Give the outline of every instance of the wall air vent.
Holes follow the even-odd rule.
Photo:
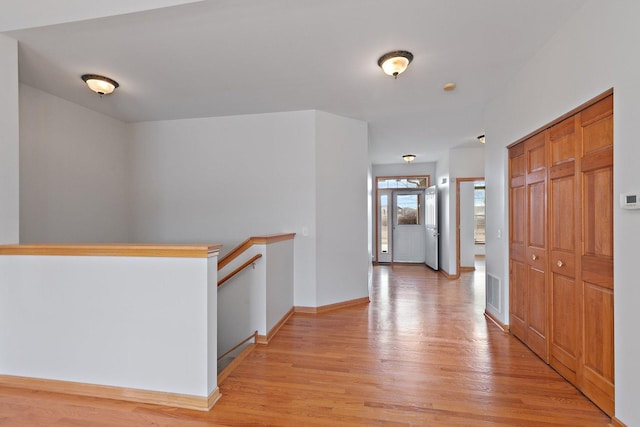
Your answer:
[[[486,301],[487,307],[491,312],[496,313],[502,313],[501,300],[501,280],[497,277],[491,274],[487,274]]]

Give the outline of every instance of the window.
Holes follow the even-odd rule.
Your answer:
[[[377,189],[412,189],[427,188],[428,184],[428,177],[381,177],[377,177]]]
[[[389,232],[388,225],[388,197],[386,194],[380,196],[380,213],[381,217],[380,220],[381,222],[380,249],[382,253],[389,253],[389,241],[388,236]]]
[[[476,244],[485,244],[485,234],[486,236],[485,227],[486,222],[485,213],[485,181],[476,181],[474,188],[474,236]]]
[[[420,225],[420,198],[419,194],[405,194],[401,195],[397,195],[397,225]]]

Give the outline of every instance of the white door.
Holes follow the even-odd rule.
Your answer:
[[[439,238],[438,223],[438,196],[436,186],[430,186],[425,192],[425,208],[426,252],[426,264],[434,270],[438,270],[438,242]]]
[[[424,221],[424,190],[395,190],[393,193],[393,222],[392,239],[393,243],[392,254],[393,262],[421,263],[425,263],[425,244]]]

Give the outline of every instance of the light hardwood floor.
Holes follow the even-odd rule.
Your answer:
[[[221,385],[222,397],[210,413],[17,389],[0,388],[0,425],[19,426],[130,426],[145,425],[164,426],[243,425],[328,426],[415,425],[442,426],[608,426],[610,419],[516,339],[504,333],[484,317],[484,273],[481,267],[475,272],[463,273],[459,280],[450,281],[423,266],[375,266],[371,303],[317,315],[295,314],[268,345],[258,346]]]

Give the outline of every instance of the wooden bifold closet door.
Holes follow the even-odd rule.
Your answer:
[[[510,263],[510,331],[612,417],[614,409],[613,256],[613,95],[609,92],[509,149]]]

